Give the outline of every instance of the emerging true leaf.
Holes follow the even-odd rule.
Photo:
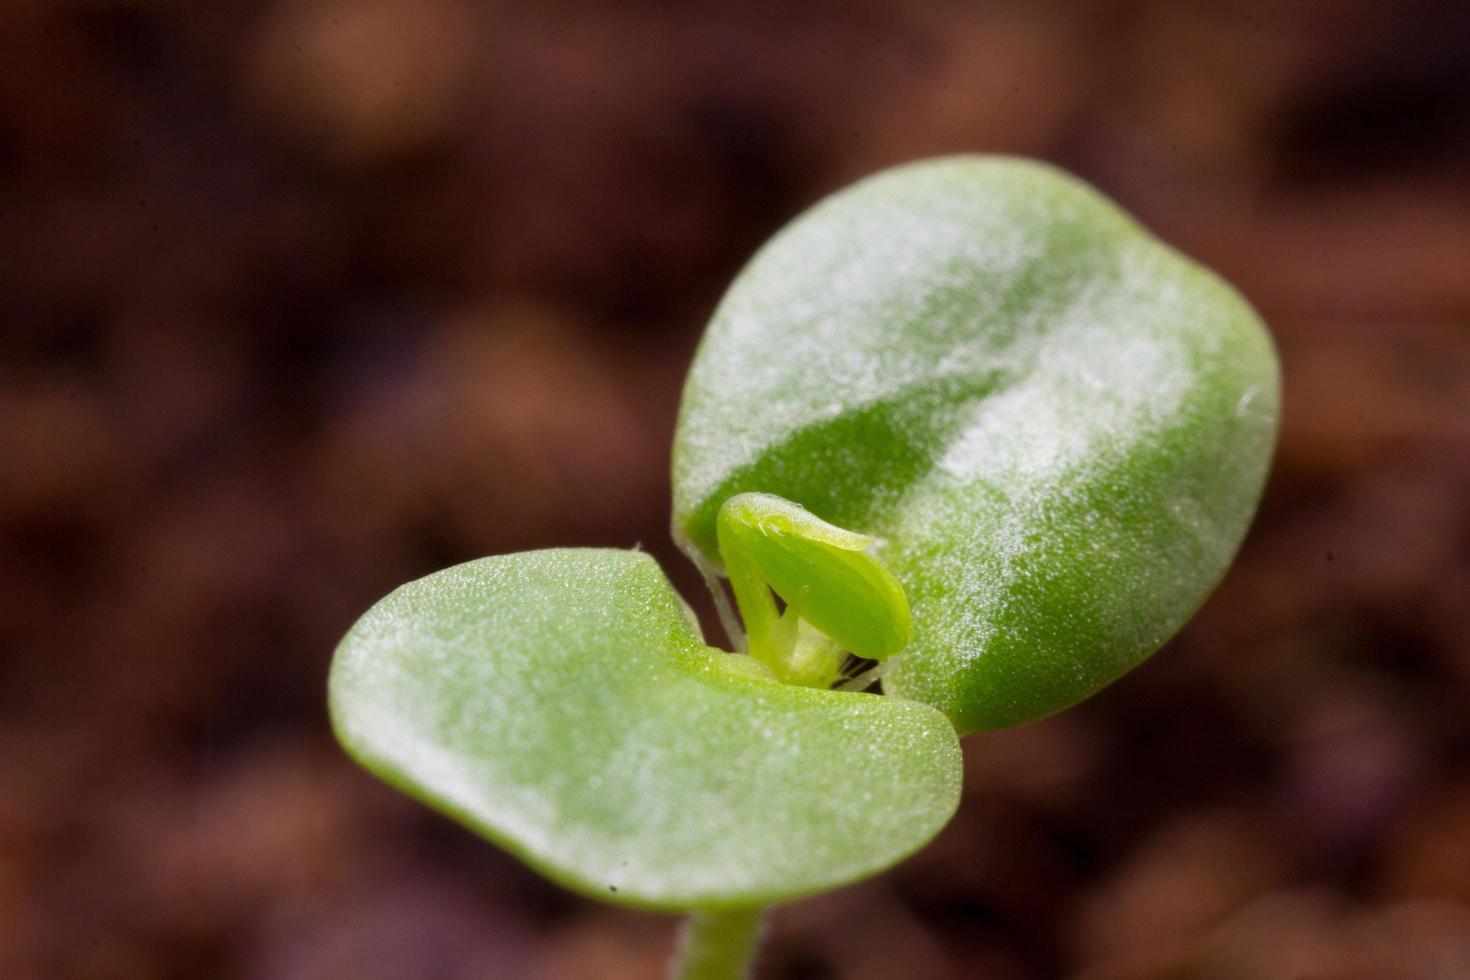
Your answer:
[[[833,641],[836,653],[844,649],[865,658],[881,660],[902,650],[910,636],[910,613],[901,586],[870,551],[874,539],[831,525],[791,502],[768,494],[748,493],[729,498],[720,510],[716,524],[719,549],[746,620],[753,655],[769,662],[780,676],[789,651],[764,649],[778,635],[776,646],[797,641],[796,622],[803,619]],[[766,585],[787,603],[786,615],[777,623]],[[819,676],[813,681],[823,685],[832,678]]]

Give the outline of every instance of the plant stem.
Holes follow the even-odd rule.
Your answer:
[[[778,609],[771,591],[735,533],[728,530],[732,519],[727,517],[728,511],[722,510],[718,531],[719,546],[739,612],[745,627],[749,654],[781,676],[786,667],[795,637],[795,617],[784,617]]]
[[[762,937],[765,911],[763,906],[744,909],[693,912],[685,921],[670,973],[671,980],[745,980],[750,976]]]

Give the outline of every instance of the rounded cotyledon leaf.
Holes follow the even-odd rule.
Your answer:
[[[330,709],[339,740],[365,768],[499,843],[557,882],[602,900],[665,909],[738,907],[816,892],[872,875],[921,847],[947,822],[959,801],[960,759],[956,734],[941,713],[917,702],[785,685],[762,675],[749,658],[708,648],[657,564],[642,552],[571,548],[498,556],[459,565],[403,586],[372,607],[344,638],[334,658],[330,681]]]
[[[827,521],[877,538],[876,553],[907,593],[913,639],[884,675],[884,691],[934,704],[963,732],[1023,723],[1068,706],[1114,680],[1158,648],[1198,607],[1232,560],[1259,498],[1275,438],[1280,383],[1274,351],[1262,324],[1242,298],[1219,278],[1167,247],[1087,185],[1044,165],[1006,158],[955,157],[906,165],[870,178],[821,202],[776,236],[743,271],[720,304],[696,355],[682,402],[674,452],[674,533],[704,566],[718,565],[717,516],[722,503],[739,492],[768,492],[801,504]]]

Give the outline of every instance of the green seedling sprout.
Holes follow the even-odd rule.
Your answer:
[[[672,971],[691,980],[743,977],[752,969],[767,906],[862,880],[892,866],[933,839],[959,805],[962,734],[1027,723],[1079,702],[1142,662],[1180,628],[1224,574],[1256,509],[1274,442],[1280,393],[1276,358],[1263,325],[1234,289],[1157,240],[1091,188],[1043,164],[1006,158],[956,157],[912,164],[873,176],[821,202],[777,235],[740,274],[715,313],[686,382],[673,453],[674,539],[711,581],[734,652],[711,647],[653,559],[638,551],[567,548],[483,558],[402,586],[368,611],[339,645],[330,676],[330,708],[340,743],[366,768],[512,852],[556,882],[590,897],[634,907],[691,913]]]
[[[910,612],[901,586],[871,552],[874,540],[822,521],[798,505],[769,494],[746,493],[729,498],[721,508],[717,521],[718,546],[746,628],[748,652],[782,682],[827,689],[838,677],[844,654],[880,661],[901,652],[911,635]],[[773,594],[785,602],[785,612],[778,612]]]

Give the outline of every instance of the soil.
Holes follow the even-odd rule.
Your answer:
[[[1194,622],[1148,665],[1075,711],[1015,731],[967,739],[967,797],[955,822],[920,856],[874,882],[781,909],[762,965],[767,978],[1470,978],[1470,121],[1470,6],[1427,2],[809,2],[471,4],[457,0],[281,0],[270,5],[9,0],[0,10],[0,887],[0,976],[20,978],[640,978],[660,975],[675,924],[572,897],[352,767],[330,739],[322,691],[332,648],[351,620],[396,583],[481,554],[568,544],[645,547],[690,598],[704,596],[698,577],[668,541],[668,451],[683,372],[715,300],[746,257],[799,208],[860,175],[914,157],[969,150],[1040,156],[1079,173],[1243,290],[1271,325],[1284,359],[1286,407],[1277,466],[1240,562]]]

